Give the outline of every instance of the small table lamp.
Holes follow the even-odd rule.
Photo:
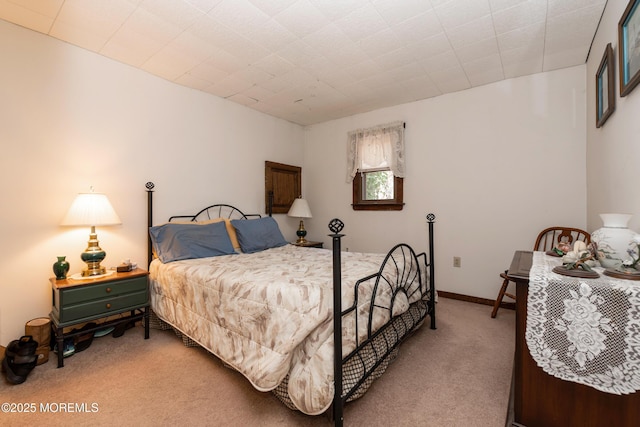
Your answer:
[[[83,270],[82,276],[86,277],[106,274],[106,268],[99,265],[107,254],[100,248],[95,229],[95,226],[110,225],[117,225],[122,223],[120,219],[110,203],[106,195],[92,192],[78,194],[62,222],[61,225],[81,226],[90,226],[91,230],[87,248],[81,255],[81,259],[87,264],[87,269]]]
[[[296,244],[303,244],[307,242],[305,238],[307,233],[304,227],[303,218],[313,218],[308,204],[306,200],[300,197],[295,199],[287,215],[291,217],[295,217],[300,218],[299,228],[296,233],[298,237]]]

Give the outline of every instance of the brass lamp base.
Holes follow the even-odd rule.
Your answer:
[[[106,268],[101,266],[100,264],[106,256],[106,252],[100,248],[94,226],[92,226],[87,248],[85,250],[81,255],[81,259],[87,264],[87,269],[82,271],[82,277],[88,277],[106,274]]]
[[[307,231],[305,230],[303,220],[301,220],[300,219],[299,228],[296,233],[298,237],[296,244],[304,244],[308,242],[305,238]]]

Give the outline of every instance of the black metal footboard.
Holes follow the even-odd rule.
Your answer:
[[[409,334],[422,324],[428,314],[431,319],[430,329],[436,329],[435,312],[435,289],[433,236],[434,214],[428,214],[427,218],[429,233],[429,253],[416,254],[412,248],[405,244],[399,244],[390,250],[377,273],[361,279],[356,283],[354,291],[354,305],[343,310],[341,306],[341,243],[343,224],[338,218],[331,221],[329,227],[332,232],[333,248],[334,312],[342,315],[334,317],[334,382],[333,418],[336,426],[342,426],[344,420],[343,411],[346,402],[360,395],[380,373],[384,370],[400,344]],[[359,322],[366,321],[366,338],[361,340],[357,337],[356,348],[343,358],[342,327],[345,316],[353,316],[356,331],[360,330]],[[358,311],[358,289],[365,284],[372,286],[371,299],[368,303],[368,319],[361,320]],[[383,326],[375,330],[373,323],[374,316],[380,312],[389,320]],[[405,311],[408,301],[413,301],[409,309]]]

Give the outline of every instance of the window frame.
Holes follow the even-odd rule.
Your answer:
[[[394,195],[393,199],[388,199],[368,200],[363,198],[364,184],[364,173],[369,172],[369,171],[362,172],[358,170],[352,182],[353,200],[352,206],[353,210],[387,211],[402,210],[404,205],[403,198],[403,179],[394,175]]]

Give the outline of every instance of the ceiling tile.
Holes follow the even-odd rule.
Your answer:
[[[147,60],[165,45],[159,41],[151,37],[146,33],[135,32],[135,28],[129,27],[123,27],[112,36],[99,52],[102,54],[128,64],[139,67]]]
[[[329,23],[328,19],[314,6],[307,0],[299,0],[274,16],[274,19],[298,37],[303,37],[322,28]],[[304,20],[299,18],[304,16]]]
[[[438,5],[434,5],[435,12],[443,26],[446,30],[463,25],[480,18],[491,14],[491,11],[488,0],[457,0],[443,3]]]
[[[602,7],[606,4],[606,0],[548,0],[548,15],[554,17],[563,14],[575,11],[579,9],[594,6],[602,11]]]
[[[259,101],[254,98],[252,98],[247,96],[243,94],[236,94],[229,96],[227,99],[242,105],[249,106],[258,102]]]
[[[404,40],[407,44],[415,42],[419,42],[423,40],[443,33],[443,28],[434,11],[432,10],[406,20],[399,24],[392,26],[393,31],[395,32],[400,39]]]
[[[209,12],[212,9],[223,0],[183,0],[186,2],[190,4],[197,9],[205,13]]]
[[[504,79],[502,64],[500,56],[501,55],[496,54],[484,57],[471,62],[464,63],[463,66],[466,74],[472,86],[478,86],[498,81]]]
[[[401,85],[409,92],[413,93],[413,100],[419,100],[429,98],[436,96],[443,94],[442,93],[428,76],[425,75],[420,77],[414,78],[400,82]]]
[[[427,59],[420,60],[419,63],[422,67],[429,75],[434,74],[443,70],[460,67],[460,62],[453,50],[450,50],[437,55],[432,56]]]
[[[193,78],[205,81],[211,84],[217,83],[231,74],[216,67],[214,62],[206,61],[197,65],[190,70],[186,74],[193,76]]]
[[[274,76],[280,75],[292,70],[297,67],[290,62],[281,57],[276,54],[272,54],[257,61],[252,65]]]
[[[497,37],[498,44],[501,51],[519,48],[522,47],[526,48],[530,46],[539,46],[544,49],[546,25],[542,22],[519,28],[509,32],[498,34]]]
[[[447,29],[446,34],[452,47],[455,49],[459,49],[477,43],[478,40],[495,39],[495,30],[493,26],[493,22],[490,16],[486,16],[481,18],[471,21],[466,24],[453,28]]]
[[[398,7],[398,0],[371,0],[374,6],[389,26],[394,26],[409,19],[422,14],[433,9],[429,2],[422,0],[402,0],[402,7]]]
[[[409,45],[408,48],[414,55],[418,59],[427,59],[441,54],[447,52],[452,52],[453,50],[448,39],[444,33],[440,33],[436,35],[423,40],[420,42],[416,42]]]
[[[513,31],[521,28],[530,26],[535,23],[545,23],[547,16],[547,11],[546,2],[542,1],[527,1],[519,4],[513,7],[494,12],[492,17],[494,24],[496,34],[501,34]]]
[[[314,32],[302,38],[302,41],[308,45],[313,49],[318,51],[322,55],[326,55],[330,54],[340,47],[348,45],[355,47],[351,39],[344,34],[335,24],[329,24]]]
[[[504,9],[507,9],[516,6],[520,4],[529,2],[534,3],[546,4],[548,0],[489,0],[490,8],[494,14]]]
[[[404,45],[392,30],[387,28],[358,41],[357,43],[361,50],[371,58],[379,56],[391,51],[398,49]]]
[[[223,0],[207,13],[217,20],[232,28],[237,32],[241,34],[245,34],[251,32],[257,27],[261,26],[270,19],[270,16],[264,12],[247,0]]]
[[[437,71],[428,75],[441,92],[445,93],[457,91],[470,88],[471,86],[469,81],[461,66]]]
[[[388,26],[374,7],[369,4],[359,8],[335,21],[335,24],[349,37],[354,41],[357,41],[366,38],[370,35],[387,28]]]
[[[491,38],[489,39],[481,40],[476,43],[470,44],[459,49],[455,49],[455,52],[461,62],[466,63],[482,58],[499,54],[497,42],[495,38]]]
[[[35,2],[30,0],[0,0],[0,16],[4,19],[8,21],[39,32],[46,34],[48,33],[63,3],[63,0],[55,0],[43,2],[39,1]]]
[[[272,19],[270,19],[261,25],[255,27],[247,33],[247,38],[268,49],[272,52],[274,52],[280,49],[284,46],[295,41],[298,37],[285,28],[278,22]]]
[[[335,21],[361,7],[369,5],[369,0],[342,0],[338,1],[332,0],[310,0],[312,4],[326,16],[328,20]]]
[[[274,93],[264,88],[259,85],[255,85],[243,91],[243,95],[247,96],[254,99],[259,102],[262,102],[274,95]]]
[[[297,1],[298,0],[249,0],[250,2],[269,16],[273,16],[279,13]]]

